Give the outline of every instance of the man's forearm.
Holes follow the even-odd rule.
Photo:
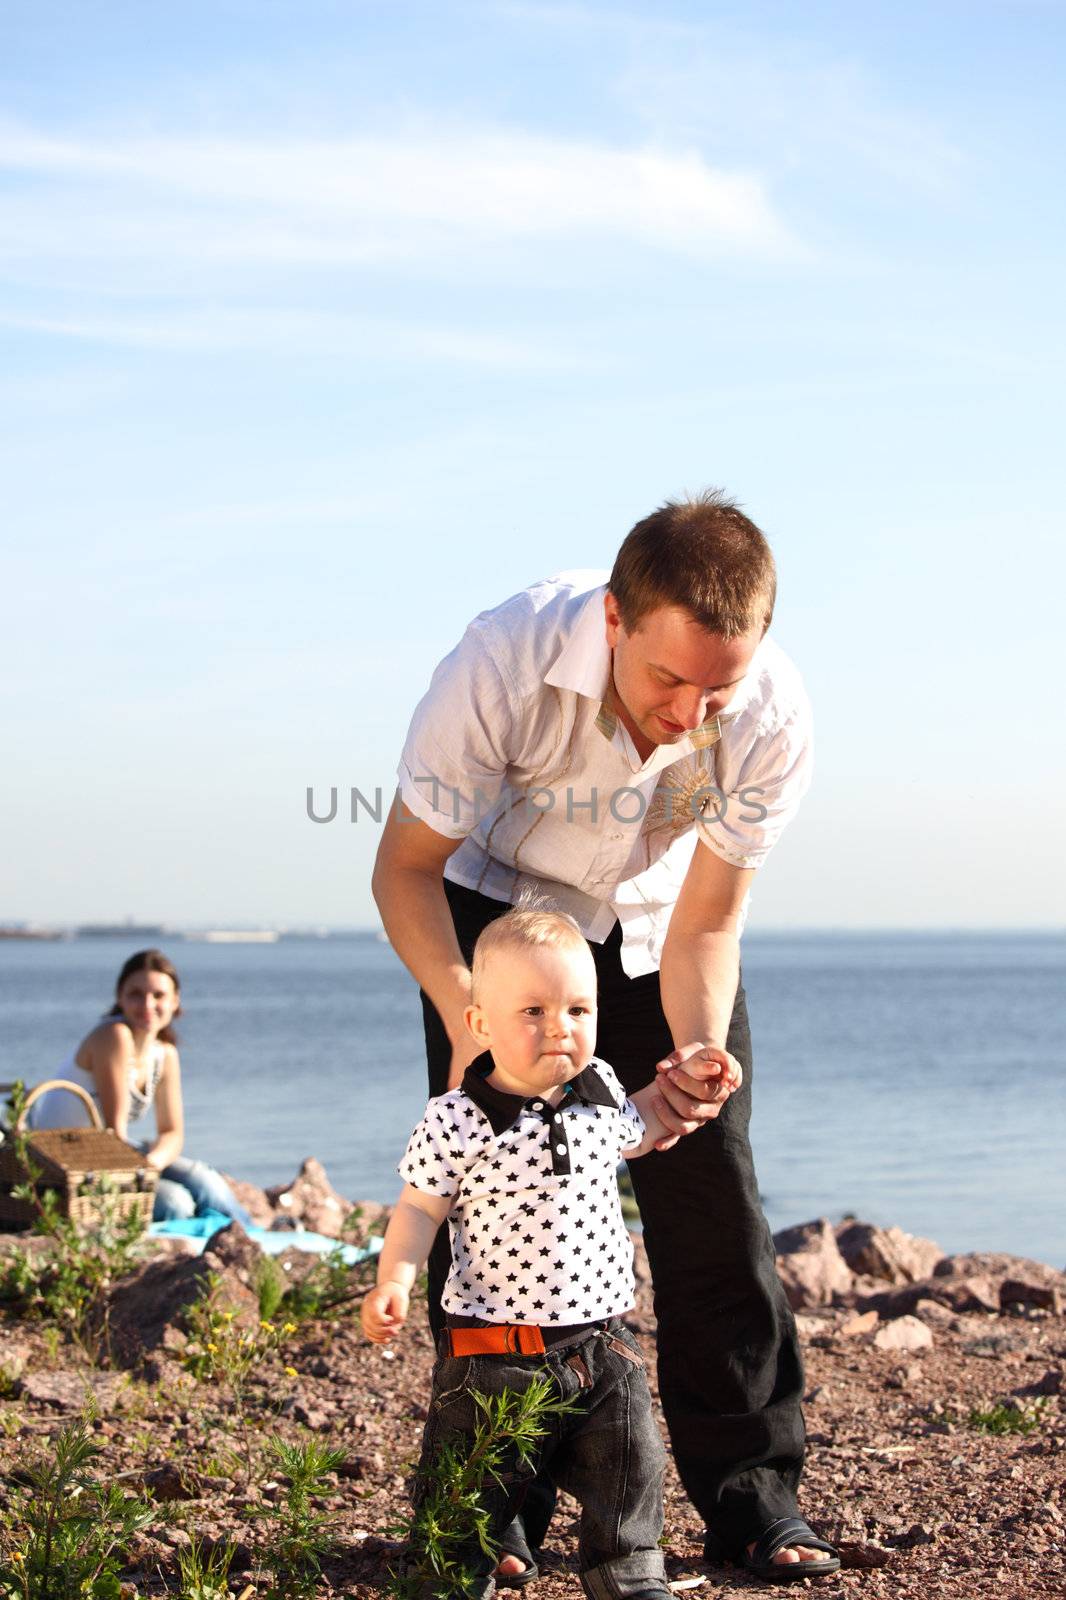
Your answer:
[[[373,892],[389,942],[435,1006],[453,1043],[463,1035],[463,1013],[470,1000],[470,973],[458,945],[441,875],[394,865],[387,870],[374,873]]]
[[[663,952],[660,974],[662,1004],[675,1046],[679,1048],[696,1040],[724,1049],[739,981],[739,941],[734,933],[723,931],[709,931],[688,936],[668,937]]]

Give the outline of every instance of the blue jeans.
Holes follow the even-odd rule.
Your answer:
[[[251,1226],[251,1218],[238,1201],[223,1176],[205,1163],[179,1156],[161,1172],[156,1191],[152,1221],[184,1220],[203,1214],[210,1209],[238,1221],[246,1228]]]
[[[519,1508],[535,1472],[546,1473],[556,1487],[574,1495],[581,1507],[579,1550],[580,1580],[589,1600],[614,1600],[665,1583],[665,1567],[658,1541],[662,1532],[665,1453],[654,1419],[643,1359],[634,1337],[617,1318],[535,1356],[489,1355],[457,1358],[443,1355],[434,1366],[432,1395],[412,1497],[417,1510],[430,1488],[426,1470],[443,1441],[460,1435],[471,1439],[481,1413],[472,1394],[499,1395],[506,1389],[523,1392],[536,1375],[549,1374],[557,1397],[576,1402],[575,1412],[545,1418],[546,1433],[533,1467],[521,1470],[515,1451],[505,1452],[498,1479],[490,1476],[481,1484],[480,1500],[489,1515],[491,1536],[496,1542]],[[493,1564],[474,1541],[464,1561],[482,1580],[474,1593],[482,1600],[494,1594]]]

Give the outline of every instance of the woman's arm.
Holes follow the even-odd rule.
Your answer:
[[[181,1154],[184,1138],[183,1111],[179,1059],[176,1047],[169,1044],[165,1046],[165,1058],[163,1070],[156,1088],[154,1100],[157,1136],[146,1157],[148,1164],[160,1172]]]
[[[129,1103],[129,1042],[127,1030],[120,1024],[109,1024],[98,1029],[85,1041],[75,1057],[77,1064],[91,1073],[105,1126],[113,1130],[123,1140],[127,1139]]]

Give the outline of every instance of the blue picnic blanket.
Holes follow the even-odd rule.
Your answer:
[[[366,1248],[341,1243],[333,1238],[305,1230],[276,1231],[250,1226],[246,1230],[250,1238],[267,1254],[276,1255],[290,1248],[322,1255],[339,1250],[345,1265],[352,1266],[380,1252],[382,1242],[380,1238],[372,1238]],[[230,1224],[231,1219],[221,1213],[211,1211],[190,1219],[179,1219],[151,1224],[148,1230],[149,1236],[187,1238],[199,1242],[199,1253],[214,1234]]]

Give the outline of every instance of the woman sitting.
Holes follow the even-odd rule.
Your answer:
[[[251,1220],[220,1173],[205,1164],[183,1157],[183,1113],[179,1058],[171,1022],[181,1013],[179,977],[171,961],[159,950],[142,950],[128,958],[118,977],[113,1008],[84,1039],[58,1075],[81,1085],[95,1100],[106,1126],[127,1141],[129,1126],[141,1120],[154,1105],[156,1141],[141,1144],[147,1164],[159,1172],[153,1220],[187,1219],[210,1210],[221,1213],[249,1227]],[[52,1089],[31,1106],[27,1120],[34,1129],[80,1126],[87,1116],[82,1101],[68,1090]]]

